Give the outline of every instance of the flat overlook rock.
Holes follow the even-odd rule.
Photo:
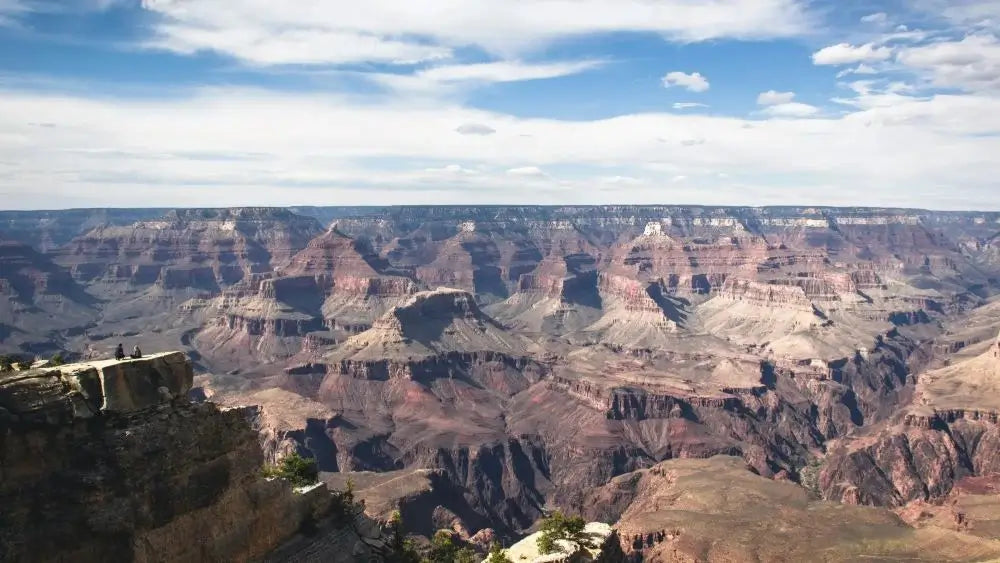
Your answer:
[[[583,517],[608,545],[587,556],[606,561],[989,560],[1000,556],[1000,503],[992,502],[1000,469],[1000,265],[995,249],[1000,213],[867,208],[623,206],[451,206],[346,208],[272,208],[0,212],[0,416],[2,460],[0,555],[17,560],[323,560],[324,552],[387,558],[383,534],[396,511],[421,546],[441,528],[482,555],[494,539],[514,553],[545,559],[529,549],[541,519],[556,509]],[[314,462],[323,486],[309,493],[261,476],[260,470],[295,453]],[[364,504],[350,519],[331,523],[331,499],[350,484]],[[161,351],[136,360],[112,361],[117,343]],[[179,535],[201,538],[197,550],[169,540]]]

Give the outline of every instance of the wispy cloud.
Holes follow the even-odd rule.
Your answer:
[[[766,115],[774,117],[799,118],[810,117],[816,115],[820,110],[816,107],[808,104],[795,102],[787,102],[785,103],[779,103],[767,106],[761,111]]]
[[[183,53],[210,50],[257,64],[356,62],[441,59],[458,46],[475,46],[506,59],[537,49],[560,39],[588,34],[628,31],[657,33],[677,41],[697,41],[721,38],[763,39],[807,34],[815,21],[802,0],[719,0],[699,4],[688,0],[663,0],[653,3],[643,0],[537,0],[530,2],[511,2],[507,0],[427,0],[407,3],[396,0],[370,0],[362,3],[345,0],[301,0],[292,7],[283,3],[254,0],[142,0],[143,7],[163,18],[155,27],[156,38],[150,45]]]
[[[706,104],[697,102],[677,102],[672,105],[673,109],[678,110],[682,110],[698,108],[705,108],[710,107]]]
[[[364,77],[393,90],[431,92],[446,89],[481,84],[528,81],[555,78],[584,72],[598,68],[606,63],[599,60],[586,60],[582,61],[556,61],[541,63],[526,63],[519,61],[500,61],[484,63],[448,65],[425,68],[413,73],[365,73]]]
[[[475,135],[484,136],[496,133],[495,129],[487,125],[479,123],[465,123],[456,128],[456,132],[465,135]]]

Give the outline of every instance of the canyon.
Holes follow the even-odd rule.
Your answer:
[[[171,458],[162,475],[150,475],[139,459],[116,459],[114,467],[172,483],[191,493],[217,487],[221,498],[184,500],[161,510],[143,488],[127,491],[141,515],[127,530],[107,522],[113,540],[103,541],[86,515],[68,514],[66,546],[47,547],[26,528],[17,528],[44,561],[47,549],[133,558],[204,514],[265,518],[239,504],[258,497],[299,515],[311,510],[271,482],[255,480],[254,468],[296,452],[315,461],[327,488],[355,487],[369,518],[385,522],[398,509],[411,533],[429,537],[444,527],[469,540],[488,533],[510,546],[555,507],[613,526],[625,556],[637,561],[799,560],[821,548],[831,561],[854,561],[862,552],[887,559],[925,555],[944,562],[1000,558],[1000,504],[989,501],[1000,476],[1000,258],[1000,213],[859,208],[644,206],[554,207],[439,207],[277,208],[0,212],[0,353],[101,364],[120,342],[150,351],[179,350],[187,368],[164,404],[147,388],[132,399],[144,408],[84,405],[40,374],[29,392],[0,384],[21,413],[4,436],[5,469],[28,484],[3,493],[27,512],[58,504],[59,498],[16,492],[57,479],[71,440],[83,440],[82,456],[127,455],[102,451],[108,440],[127,440],[130,448],[198,452],[191,460]],[[57,490],[110,502],[78,474]],[[213,537],[220,551],[199,556],[207,561],[247,539]],[[115,377],[61,376],[86,389]],[[246,543],[236,557],[263,558],[265,546]],[[163,414],[178,430],[165,439],[154,430]],[[52,449],[56,459],[7,464]],[[3,513],[23,526],[29,513]],[[24,427],[25,411],[40,419]]]

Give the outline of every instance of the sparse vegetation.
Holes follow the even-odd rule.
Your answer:
[[[65,364],[66,362],[62,354],[57,352],[49,361],[50,365],[55,366],[60,366]]]
[[[405,537],[403,530],[403,524],[401,514],[397,509],[392,515],[389,521],[390,533],[389,553],[386,558],[387,563],[422,563],[419,555],[413,542]]]
[[[14,354],[7,354],[3,355],[0,355],[0,372],[5,372],[12,371],[16,369],[22,369],[34,363],[34,357],[29,355],[25,356]]]
[[[801,469],[799,475],[801,484],[809,493],[812,498],[819,499],[823,497],[819,487],[819,475],[821,470],[822,462],[819,458],[815,458],[806,466]]]
[[[581,548],[596,549],[598,545],[593,536],[585,531],[586,522],[580,517],[567,517],[560,511],[556,511],[543,519],[541,525],[541,534],[537,540],[539,551],[544,554],[555,553],[559,551],[558,541],[563,540],[575,545],[577,549]]]
[[[486,563],[513,563],[513,561],[507,556],[502,547],[498,542],[494,542],[491,546]]]
[[[265,477],[274,477],[286,480],[296,487],[303,487],[315,484],[318,480],[318,472],[315,460],[304,458],[296,452],[284,457],[277,465],[266,465],[263,471]],[[350,497],[353,499],[353,490]]]
[[[431,543],[431,547],[427,557],[423,558],[421,563],[476,563],[477,559],[476,552],[470,548],[461,545],[460,541],[456,541],[455,534],[449,530],[439,530],[434,536]]]
[[[348,478],[345,489],[341,491],[336,491],[332,492],[333,500],[331,511],[331,516],[339,522],[345,523],[349,522],[353,519],[358,508],[354,492],[354,484],[353,479]]]

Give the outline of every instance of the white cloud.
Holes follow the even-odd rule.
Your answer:
[[[888,15],[883,12],[879,12],[863,16],[860,20],[862,23],[875,24],[881,25],[887,23],[888,19]]]
[[[669,88],[675,86],[683,87],[692,92],[702,92],[707,91],[710,87],[708,80],[702,75],[697,72],[689,74],[679,71],[673,71],[665,75],[661,80],[665,88]]]
[[[991,35],[982,34],[968,36],[958,41],[941,41],[910,47],[900,50],[896,58],[897,62],[927,77],[935,86],[964,89],[972,91],[983,90],[1000,90],[1000,40]]]
[[[683,110],[697,108],[705,108],[709,107],[707,104],[695,102],[677,102],[672,105],[673,109],[678,110]]]
[[[469,108],[450,102],[423,104],[408,99],[356,101],[333,95],[222,89],[202,90],[180,98],[111,99],[89,94],[66,95],[0,90],[0,193],[8,207],[45,207],[53,205],[113,205],[126,206],[268,204],[364,204],[389,199],[397,203],[497,202],[522,203],[600,203],[602,197],[590,188],[610,176],[645,178],[644,185],[629,186],[626,180],[614,190],[615,201],[756,204],[798,202],[820,204],[871,204],[941,207],[999,207],[1000,99],[982,95],[914,97],[901,90],[880,92],[871,84],[858,86],[845,115],[834,118],[810,113],[811,119],[742,119],[701,114],[649,113],[594,120],[524,118]],[[489,123],[497,133],[471,140],[454,132],[458,123]],[[691,179],[666,195],[658,188],[678,175]],[[771,105],[769,116],[798,117],[808,113]],[[684,139],[710,139],[699,146],[683,146]],[[720,180],[719,172],[740,180]]]
[[[494,134],[496,130],[487,125],[479,123],[465,123],[456,128],[456,132],[465,135],[478,135],[482,136]]]
[[[765,92],[760,93],[757,98],[757,105],[772,106],[792,102],[795,96],[795,92],[778,92],[774,90],[770,90]]]
[[[433,168],[433,167],[424,169],[424,171],[431,174],[460,175],[475,175],[479,174],[479,171],[472,169],[466,168],[458,164],[450,164],[439,168]]]
[[[425,60],[445,57],[454,47],[475,46],[508,59],[535,50],[556,40],[588,34],[630,31],[656,33],[678,41],[698,41],[719,38],[760,39],[803,35],[816,23],[801,0],[717,0],[703,3],[684,0],[539,0],[512,2],[508,0],[424,0],[420,2],[401,2],[397,0],[298,0],[292,9],[284,3],[267,0],[143,0],[142,5],[162,18],[156,25],[153,45],[182,53],[209,50],[258,64]]]
[[[826,47],[814,53],[812,59],[815,65],[842,65],[859,63],[883,61],[889,58],[892,54],[892,49],[888,47],[878,47],[871,43],[857,46],[846,43],[841,43]]]
[[[545,63],[531,64],[518,61],[501,61],[486,63],[450,65],[433,67],[420,70],[412,74],[391,74],[387,73],[365,74],[363,76],[393,90],[421,92],[433,92],[479,84],[547,79],[570,75],[588,71],[600,67],[605,62],[596,60],[583,61],[558,61]]]
[[[867,75],[873,75],[879,72],[872,66],[863,63],[855,67],[842,70],[835,76],[839,79],[852,74]]]
[[[819,110],[817,107],[807,104],[795,102],[787,102],[768,106],[761,111],[765,114],[774,117],[809,117],[817,114]]]
[[[623,176],[619,175],[609,177],[601,178],[600,181],[605,184],[623,186],[640,186],[646,183],[645,179],[628,176]]]
[[[541,169],[535,166],[528,166],[524,167],[517,167],[506,170],[506,174],[514,176],[531,177],[545,177],[546,175]]]
[[[363,61],[404,65],[450,58],[453,52],[449,48],[384,38],[362,32],[308,29],[275,29],[265,26],[241,28],[231,27],[196,27],[170,24],[160,27],[158,37],[146,43],[147,47],[168,50],[188,55],[201,51],[212,51],[231,55],[249,63],[263,65],[297,64],[306,65],[346,63]]]

